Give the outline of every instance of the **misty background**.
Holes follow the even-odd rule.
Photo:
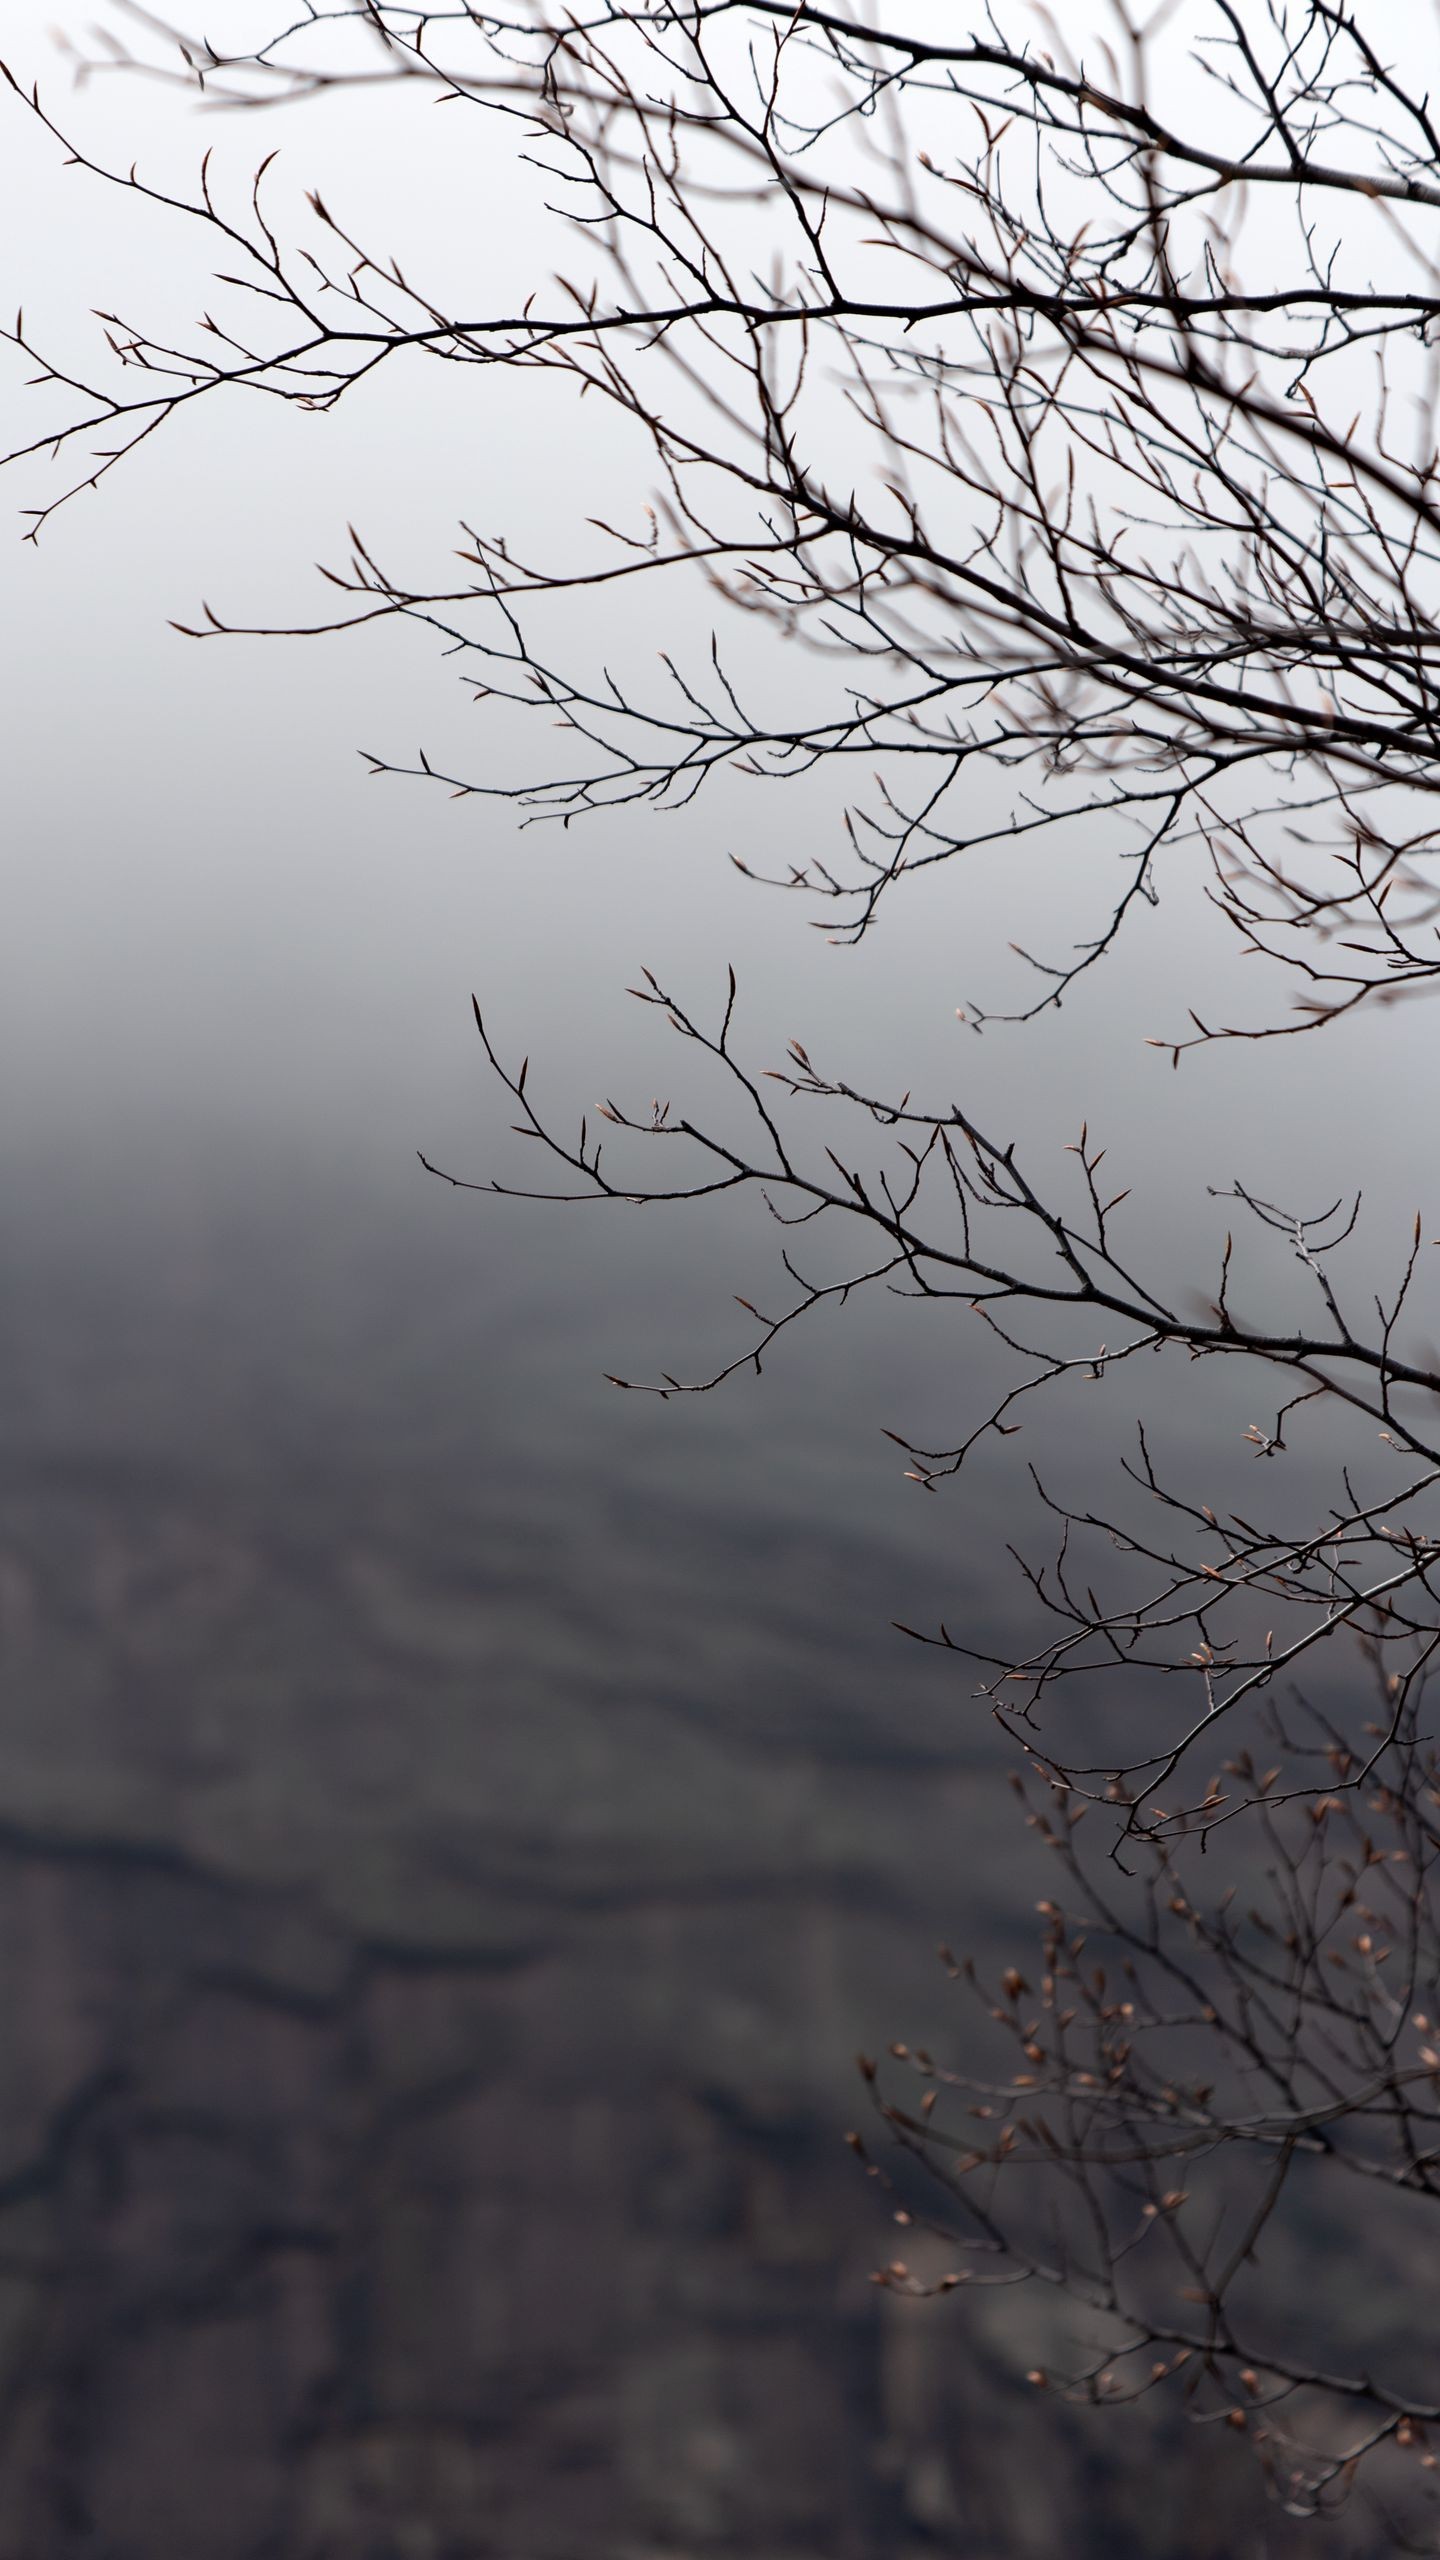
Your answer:
[[[861,949],[833,948],[802,903],[745,884],[726,857],[785,859],[791,830],[834,824],[834,803],[733,783],[679,818],[620,813],[561,830],[366,770],[357,749],[493,772],[546,769],[539,725],[496,732],[424,635],[393,627],[328,641],[185,640],[170,617],[304,618],[353,519],[384,559],[442,561],[461,514],[563,547],[577,517],[644,500],[643,456],[548,385],[397,365],[326,420],[236,398],[192,417],[0,558],[5,646],[0,1603],[8,1659],[0,1724],[0,2553],[20,2555],[641,2555],[1281,2551],[1290,2547],[1211,2444],[1177,2452],[1160,2508],[1139,2484],[1140,2436],[1031,2409],[1028,2313],[897,2303],[866,2281],[892,2237],[842,2138],[862,2102],[851,2057],[901,2036],[963,2053],[971,2022],[933,1947],[1005,1951],[1047,1881],[1008,1805],[1004,1753],[968,1677],[892,1632],[944,1618],[983,1650],[1023,1639],[1026,1589],[1004,1546],[1037,1530],[1026,1462],[1074,1492],[1117,1458],[1128,1422],[1077,1391],[935,1498],[920,1495],[883,1428],[944,1442],[993,1394],[993,1343],[964,1314],[876,1298],[820,1317],[720,1395],[668,1402],[617,1394],[603,1373],[706,1372],[749,1339],[732,1294],[773,1295],[763,1216],[549,1209],[453,1192],[422,1172],[416,1148],[466,1177],[533,1178],[474,1038],[470,992],[557,1110],[672,1090],[664,1030],[623,993],[642,964],[711,1013],[735,964],[749,1057],[777,1063],[788,1037],[881,1091],[948,1091],[1041,1154],[1100,1129],[1148,1250],[1204,1282],[1227,1221],[1208,1184],[1369,1194],[1378,1271],[1409,1227],[1427,1023],[1372,1018],[1322,1039],[1202,1057],[1177,1075],[1145,1039],[1179,1029],[1196,986],[1252,997],[1185,864],[1058,1017],[977,1038],[955,1015],[1026,990],[1011,938],[1059,951],[1105,900],[1114,852],[948,865],[893,897]],[[284,176],[466,257],[537,279],[563,256],[533,171],[434,147],[431,111],[394,96],[280,118]],[[92,305],[194,316],[205,274],[175,223],[111,196],[11,105],[0,182],[7,282],[42,344],[83,348]],[[15,67],[108,158],[183,177],[208,141],[231,184],[277,136],[121,79],[73,92],[38,23],[14,33]],[[607,646],[636,666],[707,633],[702,603],[608,602]],[[1171,1424],[1179,1453],[1241,1468],[1250,1409],[1228,1389]],[[18,360],[5,377],[6,443],[48,422]],[[5,476],[12,511],[49,490],[41,460]],[[1208,2519],[1185,2485],[1207,2463]]]

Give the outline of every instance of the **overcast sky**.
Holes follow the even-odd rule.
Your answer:
[[[13,468],[0,484],[13,535],[0,554],[7,666],[7,881],[0,1036],[6,1157],[63,1194],[184,1158],[192,1180],[234,1198],[266,1160],[302,1177],[354,1178],[427,1222],[449,1215],[415,1171],[417,1145],[468,1172],[508,1166],[505,1101],[482,1080],[468,1010],[472,986],[484,992],[505,1045],[577,1111],[609,1091],[668,1092],[664,1041],[622,992],[644,963],[702,1004],[736,962],[755,1056],[766,1063],[791,1035],[882,1088],[963,1092],[1001,1137],[1024,1129],[1058,1147],[1089,1116],[1160,1252],[1210,1250],[1227,1220],[1206,1189],[1239,1173],[1259,1189],[1333,1193],[1363,1177],[1376,1200],[1385,1259],[1416,1201],[1416,1117],[1394,1099],[1426,1074],[1431,1018],[1422,1007],[1313,1040],[1192,1060],[1178,1077],[1144,1039],[1176,1029],[1198,983],[1243,985],[1188,873],[1055,1019],[978,1039],[957,1024],[956,1007],[1017,989],[1011,937],[1053,948],[1090,913],[1115,859],[950,865],[907,889],[860,952],[831,949],[801,903],[744,885],[725,855],[786,859],[797,808],[785,791],[735,787],[682,817],[625,816],[522,833],[504,809],[365,774],[357,749],[458,756],[473,771],[498,747],[425,635],[393,630],[327,642],[186,641],[167,626],[208,599],[225,615],[287,616],[314,605],[313,561],[341,556],[348,518],[391,551],[441,560],[460,515],[554,539],[602,500],[644,501],[633,457],[589,409],[506,378],[396,367],[327,420],[241,397],[209,403],[23,547],[18,510],[51,486],[41,465]],[[286,189],[317,181],[337,208],[394,217],[494,290],[497,259],[539,281],[565,252],[533,174],[516,166],[503,128],[484,167],[444,156],[433,112],[402,98],[200,125],[182,95],[115,80],[76,94],[37,24],[16,64],[103,156],[180,179],[212,142],[222,189],[278,138]],[[193,243],[77,170],[12,103],[0,178],[6,288],[41,342],[82,350],[95,302],[143,317],[204,307]],[[643,667],[677,638],[642,587],[613,612],[615,650]],[[521,1282],[535,1229],[485,1208],[484,1254]],[[643,1293],[657,1246],[649,1224],[605,1251]],[[39,399],[12,364],[4,414],[19,436]],[[722,1337],[729,1290],[756,1284],[743,1262],[715,1293]],[[821,794],[804,823],[834,824]]]

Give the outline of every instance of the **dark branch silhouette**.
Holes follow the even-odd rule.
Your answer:
[[[264,160],[242,202],[200,175],[185,195],[78,151],[46,104],[21,100],[96,183],[201,233],[217,254],[216,302],[180,345],[113,313],[83,377],[15,321],[53,414],[10,458],[51,475],[30,532],[204,402],[247,394],[323,413],[384,367],[420,361],[538,373],[606,406],[637,441],[646,493],[628,523],[567,525],[533,558],[502,527],[465,525],[447,588],[404,578],[358,533],[307,633],[410,622],[460,664],[485,717],[539,713],[547,758],[525,778],[373,753],[370,764],[567,824],[599,811],[689,808],[721,774],[843,781],[844,823],[780,874],[840,942],[864,937],[907,875],[1003,848],[1019,885],[1037,847],[1099,848],[1111,883],[1077,946],[1034,950],[1026,1019],[1059,1005],[1113,950],[1136,904],[1201,879],[1272,999],[1231,1020],[1197,987],[1189,1022],[1155,1029],[1169,1054],[1309,1032],[1429,990],[1440,969],[1440,637],[1440,188],[1433,29],[1398,28],[1379,0],[1207,0],[1079,37],[1004,1],[969,30],[895,6],[881,20],[792,0],[605,1],[573,15],[343,0],[276,18],[238,55],[140,9],[99,68],[177,80],[211,112],[295,108],[335,89],[393,87],[511,127],[570,222],[569,267],[515,308],[452,300],[319,196],[282,228]],[[619,1381],[665,1397],[712,1390],[862,1289],[954,1302],[995,1337],[997,1393],[946,1445],[903,1444],[914,1482],[932,1492],[1042,1397],[1079,1378],[1135,1383],[1138,1439],[1115,1495],[1077,1507],[1036,1478],[1056,1552],[1026,1564],[1036,1636],[1020,1658],[993,1658],[947,1627],[906,1632],[978,1663],[985,1695],[1024,1755],[1034,1823],[1061,1865],[1035,1968],[987,2004],[1024,2068],[958,2069],[897,2050],[927,2085],[915,2102],[867,2065],[886,2130],[943,2189],[947,2288],[984,2280],[1058,2287],[1095,2325],[1096,2359],[1042,2380],[1108,2402],[1174,2386],[1195,2418],[1244,2433],[1292,2508],[1334,2507],[1363,2466],[1418,2549],[1440,2385],[1422,2333],[1382,2373],[1348,2345],[1343,2288],[1311,2301],[1295,2253],[1314,2222],[1406,2267],[1438,2167],[1437,1763],[1426,1715],[1440,1622],[1434,1513],[1440,1368],[1425,1339],[1430,1242],[1418,1213],[1388,1294],[1346,1278],[1361,1204],[1291,1207],[1235,1185],[1235,1228],[1203,1290],[1175,1284],[1086,1124],[1063,1166],[1038,1165],[954,1098],[870,1093],[806,1052],[766,1069],[736,1045],[736,984],[713,1020],[647,976],[637,992],[684,1044],[686,1101],[606,1105],[573,1136],[538,1108],[477,1010],[481,1039],[558,1201],[661,1204],[758,1193],[781,1230],[779,1271],[706,1373]],[[1268,1463],[1244,1512],[1214,1507],[1154,1454],[1137,1382],[1155,1363],[1240,1362],[1266,1398],[1248,1440],[1267,1463],[1322,1414],[1346,1447],[1319,1513]],[[640,677],[588,650],[566,608],[595,589],[640,588],[665,615],[700,581],[714,606],[711,642]],[[1286,1322],[1247,1314],[1248,1276],[1278,1251],[1300,1266]],[[756,665],[764,633],[804,645],[804,682]],[[206,605],[197,637],[241,627]],[[461,1189],[513,1187],[431,1165]]]

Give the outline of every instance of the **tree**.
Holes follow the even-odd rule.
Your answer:
[[[916,872],[1005,848],[1019,903],[1042,850],[1100,842],[1120,874],[1075,950],[1034,950],[1025,1022],[1085,993],[1144,901],[1205,893],[1269,994],[1250,1014],[1197,1001],[1169,1056],[1316,1035],[1427,989],[1440,969],[1433,870],[1439,734],[1436,164],[1430,30],[1395,64],[1387,13],[1369,0],[1198,0],[1075,35],[1006,5],[965,28],[898,0],[872,17],[803,0],[604,1],[584,16],[339,0],[226,50],[149,18],[114,59],[236,107],[377,82],[517,124],[573,223],[575,270],[512,310],[456,302],[315,195],[299,228],[274,208],[268,161],[239,206],[202,175],[188,196],[76,154],[96,179],[206,237],[226,296],[182,344],[111,314],[93,377],[12,332],[60,407],[13,459],[55,467],[30,531],[204,401],[247,391],[315,411],[404,360],[540,372],[607,408],[645,447],[648,509],[525,555],[504,528],[466,527],[456,586],[398,578],[358,535],[316,632],[402,620],[457,652],[491,713],[536,712],[565,742],[530,780],[405,768],[533,818],[692,805],[727,773],[843,790],[844,815],[779,877],[849,943]],[[780,1294],[709,1375],[633,1382],[663,1396],[714,1389],[834,1300],[889,1287],[975,1314],[996,1337],[998,1394],[952,1446],[904,1446],[916,1483],[932,1491],[1076,1376],[1135,1383],[1137,1451],[1114,1495],[1052,1500],[1057,1552],[1029,1569],[1037,1634],[1025,1656],[979,1663],[1058,1869],[1031,1980],[1015,1966],[983,2004],[1019,2056],[957,2072],[898,2047],[901,2078],[865,2063],[888,2144],[866,2163],[889,2181],[919,2162],[951,2257],[932,2279],[895,2260],[885,2283],[1037,2282],[1086,2307],[1097,2356],[1038,2382],[1104,2401],[1173,2389],[1195,2418],[1244,2433],[1292,2508],[1337,2505],[1362,2466],[1418,2548],[1440,2399],[1423,2330],[1368,2344],[1352,2291],[1304,2269],[1306,2243],[1407,2269],[1440,2168],[1440,1774],[1426,1713],[1440,1621],[1429,1498],[1440,1474],[1426,1220],[1374,1300],[1352,1281],[1360,1203],[1310,1213],[1236,1186],[1233,1229],[1201,1296],[1138,1225],[1086,1124],[1058,1175],[952,1099],[870,1091],[801,1046],[763,1072],[738,1041],[735,985],[713,1018],[648,976],[636,991],[683,1044],[687,1099],[556,1128],[476,1010],[486,1057],[552,1167],[546,1197],[658,1203],[759,1192],[782,1228]],[[1273,1494],[1219,1510],[1156,1457],[1142,1417],[1154,1364],[1238,1363],[1274,1391],[1274,1418],[1248,1435]],[[642,683],[566,640],[566,611],[594,591],[703,581],[716,636]],[[1337,1457],[1318,1508],[1279,1462],[1322,1421]],[[1283,1312],[1251,1314],[1258,1247],[1300,1265]],[[804,681],[756,681],[755,630],[804,645]],[[917,1639],[969,1657],[945,1626]]]

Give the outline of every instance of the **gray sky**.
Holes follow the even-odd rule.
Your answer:
[[[736,783],[678,819],[643,813],[521,833],[504,809],[365,774],[357,747],[407,757],[419,743],[473,771],[507,749],[421,634],[389,631],[328,642],[187,642],[166,626],[206,599],[235,617],[310,611],[315,558],[338,557],[353,517],[385,553],[440,560],[459,514],[563,545],[571,515],[647,493],[609,429],[553,392],[433,366],[393,371],[326,420],[239,398],[213,403],[52,521],[41,545],[0,551],[9,730],[3,1007],[4,1155],[68,1196],[185,1160],[190,1179],[230,1197],[267,1161],[306,1182],[347,1179],[437,1232],[442,1220],[520,1291],[541,1254],[552,1286],[568,1267],[633,1304],[704,1282],[678,1324],[686,1347],[731,1342],[729,1292],[764,1281],[748,1234],[693,1225],[662,1243],[651,1219],[593,1249],[575,1224],[553,1245],[525,1215],[432,1193],[413,1164],[417,1144],[465,1172],[516,1169],[503,1101],[481,1076],[467,1000],[481,988],[506,1047],[566,1104],[670,1091],[666,1042],[622,992],[644,962],[698,1003],[717,1000],[731,959],[762,1064],[791,1036],[881,1090],[960,1090],[996,1131],[1058,1148],[1086,1117],[1106,1138],[1149,1249],[1201,1272],[1227,1221],[1205,1190],[1238,1174],[1264,1192],[1371,1190],[1382,1270],[1416,1201],[1415,1118],[1391,1099],[1426,1070],[1431,1020],[1424,1007],[1312,1039],[1194,1059],[1176,1076],[1144,1037],[1182,1027],[1186,1000],[1250,993],[1190,876],[1174,879],[1057,1019],[977,1039],[955,1023],[956,1006],[1019,989],[1011,937],[1053,950],[1093,912],[1114,857],[995,857],[910,883],[860,952],[831,949],[799,903],[744,885],[724,859],[734,844],[783,861],[793,827],[834,824],[833,805]],[[564,251],[527,175],[497,155],[478,171],[436,153],[434,113],[393,102],[278,119],[287,188],[315,179],[338,206],[372,201],[493,290],[497,257],[537,277]],[[100,189],[11,107],[1,189],[9,289],[44,342],[83,348],[89,303],[187,316],[203,284],[175,230]],[[112,81],[73,98],[58,64],[46,92],[108,156],[180,177],[213,140],[222,188],[255,158],[260,123],[195,119],[179,96]],[[914,1421],[933,1395],[934,1337],[881,1310],[856,1324]],[[642,587],[608,610],[616,655],[648,669],[658,646],[705,639],[690,607],[672,628]],[[27,464],[4,482],[7,506],[32,502],[46,475]],[[14,367],[6,418],[31,415]],[[515,750],[543,762],[539,730]]]

